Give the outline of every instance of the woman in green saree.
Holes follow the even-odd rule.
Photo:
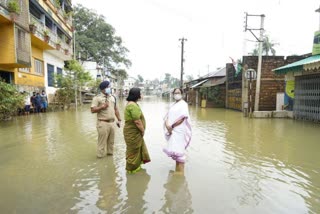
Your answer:
[[[132,88],[129,92],[127,99],[128,102],[126,106],[124,114],[125,121],[124,130],[123,128],[124,137],[126,144],[126,169],[128,173],[135,173],[141,169],[141,164],[145,163],[150,162],[149,154],[145,143],[143,137],[145,132],[146,124],[144,116],[137,102],[141,97],[140,88]]]

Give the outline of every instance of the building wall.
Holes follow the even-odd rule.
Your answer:
[[[42,60],[43,62],[43,53],[41,49],[32,46],[32,51],[31,68],[19,68],[15,69],[16,83],[16,84],[20,86],[18,87],[24,90],[29,92],[34,91],[40,91],[45,88],[44,87],[44,73],[42,74],[37,74],[34,69],[35,65],[34,59]]]
[[[14,25],[10,24],[6,24],[4,25],[0,25],[0,51],[0,64],[4,64],[14,63],[15,61],[15,51],[14,46],[15,48],[14,31]]]
[[[54,67],[54,74],[57,74],[57,68],[64,68],[64,61],[53,55],[48,51],[44,51],[43,55],[44,63],[44,83],[46,92],[48,96],[48,97],[50,103],[52,96],[53,98],[55,91],[56,93],[57,88],[55,87],[48,86],[48,67],[47,69],[48,64],[55,66]]]
[[[240,73],[236,76],[235,71],[233,64],[227,62],[226,67],[226,108],[237,110],[242,110],[242,72]]]
[[[276,74],[271,70],[282,66],[299,60],[304,57],[295,56],[289,57],[285,60],[283,56],[263,56],[262,63],[260,89],[259,111],[267,111],[276,110],[276,97],[278,92],[284,92],[285,88],[285,77],[283,74],[279,75],[280,74]],[[243,56],[243,62],[248,68],[252,68],[257,70],[258,58],[257,56]],[[252,106],[254,106],[255,99],[256,81],[253,81],[252,86],[252,97],[253,99]],[[250,91],[247,92],[250,93]]]

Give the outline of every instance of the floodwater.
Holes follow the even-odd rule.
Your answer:
[[[222,109],[205,109],[190,107],[193,132],[193,138],[189,148],[185,171],[185,176],[176,175],[171,172],[175,167],[175,163],[162,152],[162,147],[166,144],[162,135],[162,118],[168,108],[169,103],[157,98],[147,98],[140,103],[147,121],[147,129],[145,138],[152,161],[144,166],[144,170],[129,176],[125,171],[125,145],[121,129],[117,129],[114,156],[98,159],[95,155],[97,132],[95,127],[96,115],[90,113],[88,105],[77,110],[61,112],[50,112],[43,114],[17,117],[10,122],[0,122],[0,213],[7,213],[159,213],[315,213],[320,213],[320,125],[308,122],[279,119],[245,119],[240,112]],[[122,112],[124,103],[119,103]]]

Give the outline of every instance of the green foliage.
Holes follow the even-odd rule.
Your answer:
[[[96,80],[92,80],[87,83],[87,87],[89,87],[91,92],[96,94],[97,92],[98,94],[98,88],[101,82],[101,80],[97,79]]]
[[[167,73],[165,73],[165,79],[161,82],[167,84],[168,88],[179,88],[180,86],[180,80],[176,78],[171,76],[171,74]]]
[[[14,86],[10,84],[6,83],[0,79],[0,120],[5,120],[10,119],[12,115],[16,113],[18,108],[23,108],[24,106],[24,95],[20,94]]]
[[[115,69],[111,71],[112,73],[113,74],[119,78],[123,80],[124,80],[128,78],[128,74],[126,70],[124,69]]]
[[[217,105],[223,105],[224,103],[224,102],[221,98],[220,92],[221,94],[221,88],[218,86],[215,87],[206,87],[200,88],[201,97],[208,100],[209,101],[213,102]]]
[[[64,10],[63,13],[64,18],[67,19],[71,18],[73,14],[73,12],[71,11],[68,12]]]
[[[112,70],[112,72],[117,78],[118,83],[120,87],[120,90],[122,90],[124,85],[124,80],[128,78],[128,74],[126,70],[124,69],[114,69],[116,70]]]
[[[56,93],[56,98],[57,102],[63,103],[64,105],[68,106],[72,103],[71,102],[75,101],[75,97],[77,97],[77,93],[79,93],[82,87],[86,85],[91,79],[89,72],[85,71],[78,61],[74,60],[70,60],[72,61],[68,61],[67,66],[64,68],[65,74],[61,75],[56,75],[55,78],[60,88]]]
[[[187,82],[189,82],[193,80],[194,80],[194,79],[193,75],[187,75],[186,78]]]
[[[56,6],[59,10],[61,8],[61,4],[60,0],[54,0],[55,7]]]
[[[273,57],[274,55],[275,57],[276,51],[274,48],[279,43],[275,43],[270,40],[269,36],[265,36],[264,41],[263,39],[262,50],[262,54],[265,54],[267,57],[269,54],[270,51]],[[259,54],[259,44],[257,44],[255,49],[252,51],[251,55],[254,56],[258,56]]]
[[[20,6],[18,1],[16,0],[10,0],[9,2],[8,0],[7,7],[9,12],[13,12],[18,13],[20,12]]]
[[[49,31],[46,29],[44,29],[43,32],[44,36],[49,36]]]
[[[121,37],[115,35],[115,30],[110,24],[106,23],[104,16],[98,14],[94,11],[84,7],[79,4],[73,7],[74,11],[73,21],[76,32],[76,56],[78,56],[80,52],[86,52],[86,58],[92,57],[93,60],[101,64],[103,63],[105,67],[111,68],[111,70],[124,64],[127,68],[131,66],[131,62],[127,58],[128,49],[123,46]]]

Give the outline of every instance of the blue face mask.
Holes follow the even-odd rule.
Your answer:
[[[111,94],[111,88],[106,88],[105,91],[106,94]]]

